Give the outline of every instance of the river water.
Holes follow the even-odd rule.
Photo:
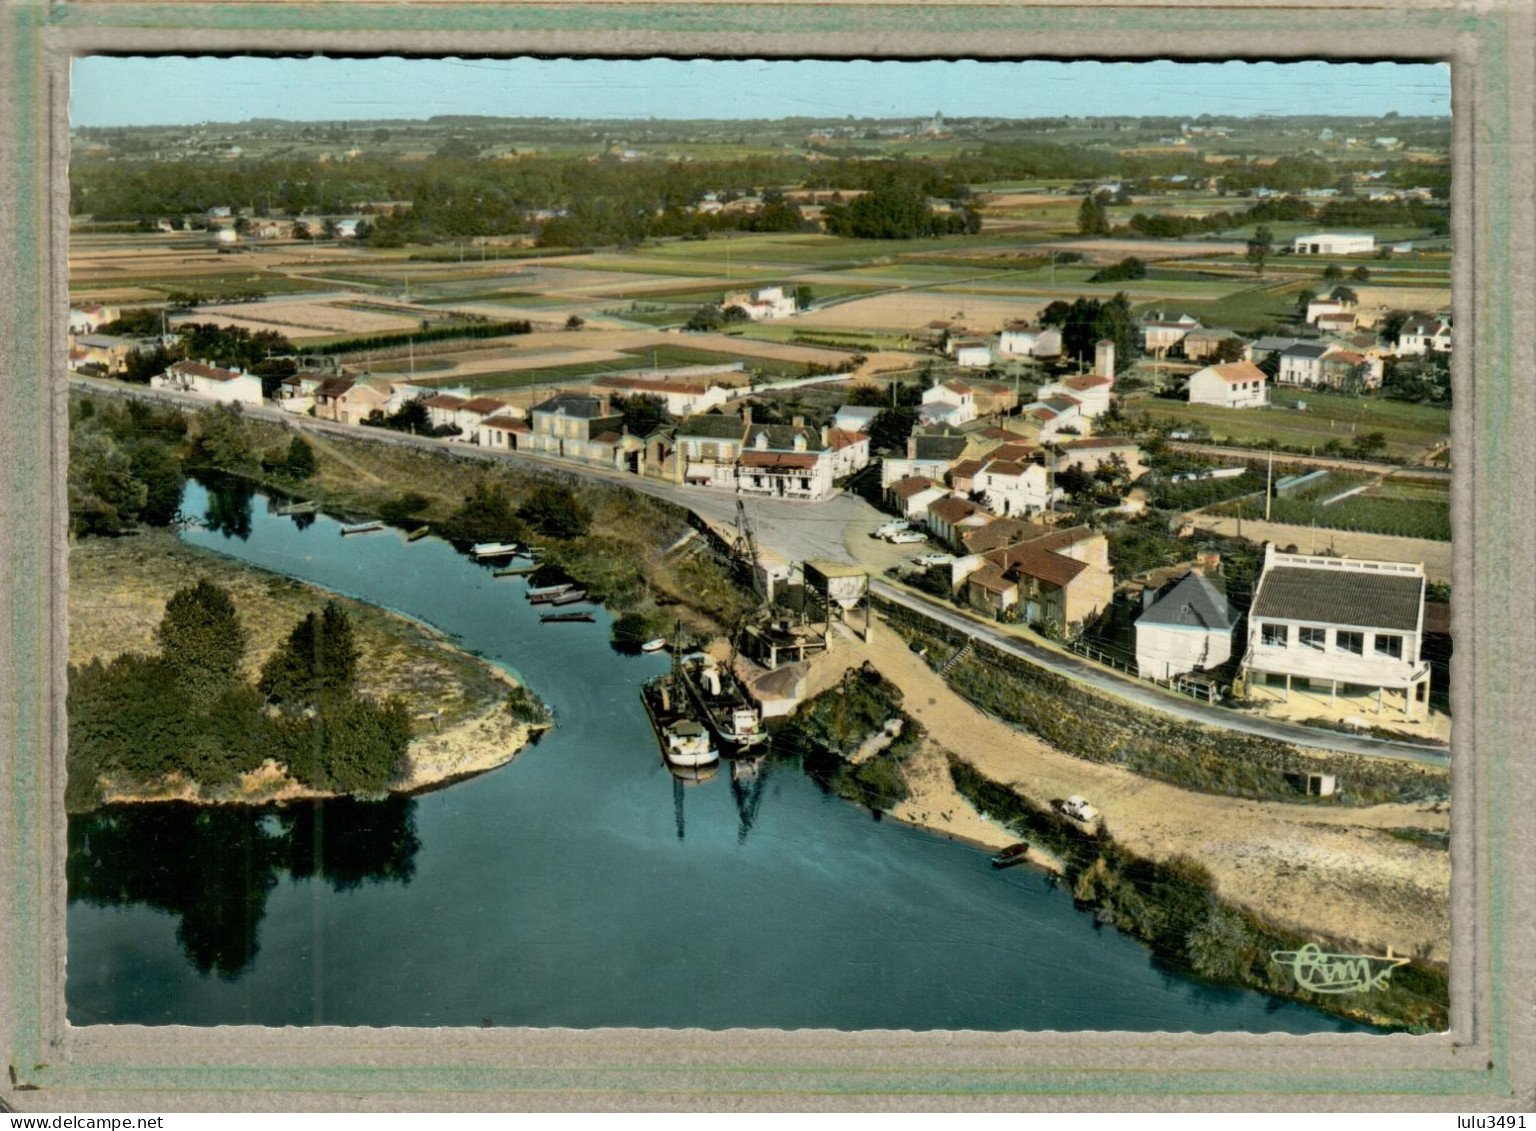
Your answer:
[[[188,531],[186,541],[422,619],[524,678],[555,711],[558,727],[504,768],[417,798],[235,810],[172,806],[116,807],[70,822],[67,1000],[71,1023],[919,1029],[1351,1031],[1351,1024],[1261,994],[1206,985],[1163,970],[1141,944],[1097,923],[1037,872],[992,870],[985,851],[883,820],[822,791],[791,759],[772,762],[756,780],[733,784],[730,773],[683,787],[662,767],[637,694],[641,682],[666,668],[665,657],[619,655],[608,646],[608,614],[591,624],[541,625],[519,579],[499,579],[434,538],[410,544],[394,531],[342,538],[329,517],[302,523],[189,484],[183,510],[212,516],[218,528]]]

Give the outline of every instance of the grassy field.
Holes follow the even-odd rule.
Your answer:
[[[1446,541],[1452,537],[1449,507],[1446,501],[1379,496],[1368,492],[1325,506],[1313,498],[1277,499],[1272,501],[1271,521],[1284,524]],[[1216,513],[1260,520],[1265,516],[1262,499],[1226,505],[1216,509]]]
[[[1297,296],[1301,289],[1301,284],[1254,281],[1256,285],[1232,292],[1214,301],[1183,300],[1176,307],[1178,313],[1188,313],[1207,326],[1228,328],[1241,332],[1252,333],[1265,326],[1286,321],[1295,313]],[[1166,307],[1167,303],[1146,303],[1132,309],[1136,317]]]
[[[1272,389],[1272,405],[1261,409],[1227,409],[1158,398],[1138,399],[1127,407],[1134,413],[1144,413],[1152,423],[1191,422],[1207,425],[1213,441],[1253,447],[1272,441],[1290,449],[1320,449],[1331,440],[1347,447],[1358,434],[1381,431],[1386,439],[1386,456],[1409,459],[1420,458],[1449,435],[1451,411],[1447,409],[1374,398],[1358,398],[1306,390]],[[1302,400],[1308,405],[1305,413],[1295,408]]]

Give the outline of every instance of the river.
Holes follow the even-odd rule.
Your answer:
[[[188,530],[187,542],[420,618],[525,679],[555,711],[558,727],[504,768],[415,798],[236,810],[174,805],[118,806],[70,821],[67,1001],[71,1023],[766,1028],[1335,1032],[1359,1028],[1302,1005],[1191,980],[1160,967],[1142,944],[1100,925],[1037,872],[994,872],[984,851],[872,816],[821,789],[790,759],[773,760],[755,780],[678,785],[661,764],[637,694],[641,682],[666,668],[665,657],[620,655],[608,646],[609,615],[588,624],[541,625],[519,579],[499,579],[434,538],[410,544],[395,530],[343,538],[330,517],[300,522],[269,512],[264,498],[216,497],[189,483],[183,510],[214,517],[217,528]]]

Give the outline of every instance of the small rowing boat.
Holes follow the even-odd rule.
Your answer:
[[[530,589],[525,593],[525,597],[530,603],[535,604],[549,603],[561,595],[573,589],[573,585],[568,583]]]
[[[666,647],[667,642],[665,638],[654,638],[643,643],[640,647],[641,651],[647,653],[654,653],[660,651]]]
[[[473,555],[480,558],[507,557],[516,553],[518,549],[518,544],[510,542],[488,542],[473,545],[471,551]]]
[[[541,623],[589,622],[593,622],[595,618],[593,612],[566,612],[564,613],[549,613],[541,615],[540,619]]]
[[[1027,858],[1029,846],[1026,842],[1020,842],[1005,848],[991,857],[992,867],[1001,869],[1024,862]]]
[[[345,536],[381,531],[384,527],[382,522],[376,521],[358,524],[340,527],[340,535]]]
[[[578,590],[569,591],[556,596],[548,603],[555,606],[591,601],[585,590]]]
[[[493,576],[497,577],[518,576],[530,574],[536,571],[539,567],[538,563],[529,563],[519,564],[498,568],[493,571]]]
[[[407,535],[407,542],[414,542],[428,536],[431,531],[429,526],[422,526],[411,531]]]
[[[307,501],[282,505],[277,508],[277,514],[281,516],[308,515],[317,513],[320,505],[317,501]]]

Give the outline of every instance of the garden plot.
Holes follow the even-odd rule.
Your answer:
[[[1007,321],[1033,319],[1051,300],[1047,297],[1003,298],[913,290],[858,299],[799,315],[794,320],[797,326],[911,332],[923,329],[931,321],[958,319],[979,330],[996,331]]]

